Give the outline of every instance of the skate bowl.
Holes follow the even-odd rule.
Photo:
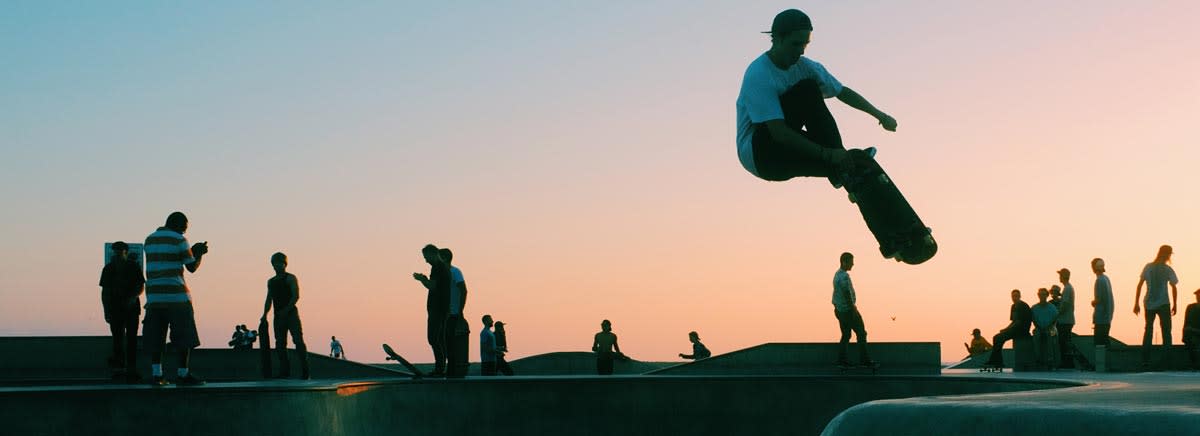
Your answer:
[[[137,434],[149,428],[186,429],[189,434],[251,435],[272,434],[314,435],[469,434],[484,426],[493,434],[618,434],[637,435],[682,434],[770,434],[819,435],[829,422],[845,410],[874,400],[1003,393],[1084,386],[1079,382],[983,377],[894,376],[641,376],[563,376],[471,377],[456,380],[406,379],[342,382],[331,380],[212,383],[198,387],[164,387],[116,385],[11,387],[0,388],[0,416],[10,434]]]

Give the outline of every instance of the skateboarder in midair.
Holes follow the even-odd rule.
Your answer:
[[[833,281],[833,293],[832,300],[841,333],[839,344],[837,366],[850,366],[847,356],[848,346],[851,330],[855,334],[859,349],[860,362],[862,366],[871,366],[875,364],[869,356],[867,349],[867,335],[861,315],[856,307],[856,295],[848,272],[852,269],[854,262],[854,255],[848,252],[840,254],[840,267],[835,273]]]
[[[280,251],[272,255],[271,264],[276,274],[267,281],[268,290],[264,306],[264,311],[260,321],[265,321],[273,305],[275,309],[273,323],[275,339],[275,349],[280,365],[278,377],[285,378],[290,377],[290,365],[287,347],[287,336],[290,332],[300,359],[301,367],[301,378],[306,380],[310,378],[309,364],[306,345],[303,336],[302,325],[296,304],[300,298],[298,282],[296,276],[286,271],[287,263],[287,256]]]
[[[771,181],[782,181],[797,177],[828,177],[839,188],[841,183],[834,178],[836,166],[845,158],[846,152],[836,123],[823,99],[835,97],[850,106],[875,117],[884,129],[894,132],[898,124],[894,118],[875,107],[859,94],[841,83],[818,62],[803,56],[811,38],[813,27],[810,18],[800,10],[790,9],[779,13],[774,19],[770,30],[771,48],[751,62],[745,73],[737,101],[737,127],[738,157],[744,168],[759,178]]]

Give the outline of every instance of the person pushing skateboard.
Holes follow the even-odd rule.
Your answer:
[[[768,181],[784,181],[796,177],[827,177],[835,188],[845,187],[859,207],[869,227],[880,243],[882,255],[912,264],[924,262],[937,251],[929,231],[873,159],[874,149],[848,150],[844,147],[838,127],[824,100],[835,97],[847,105],[873,116],[886,131],[896,131],[897,120],[875,107],[864,97],[840,82],[821,64],[803,55],[813,32],[812,22],[806,14],[796,9],[787,9],[776,16],[770,29],[771,48],[751,62],[745,72],[737,101],[737,150],[740,163],[751,174]]]

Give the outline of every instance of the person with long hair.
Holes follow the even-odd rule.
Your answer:
[[[1142,365],[1145,370],[1150,366],[1150,349],[1153,337],[1153,325],[1155,318],[1159,319],[1160,328],[1162,332],[1163,352],[1162,357],[1165,365],[1172,342],[1171,329],[1172,331],[1171,317],[1177,313],[1177,287],[1178,279],[1175,272],[1169,265],[1173,251],[1171,245],[1162,245],[1153,261],[1145,265],[1140,278],[1137,287],[1133,311],[1135,315],[1141,313],[1142,287],[1146,283],[1147,291],[1144,299],[1145,313],[1145,327],[1142,345]],[[1171,290],[1171,299],[1167,300],[1167,289],[1169,283]]]

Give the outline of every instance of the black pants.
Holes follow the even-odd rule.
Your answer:
[[[861,314],[856,309],[839,312],[835,310],[835,315],[838,321],[841,334],[839,344],[838,363],[847,362],[847,356],[848,346],[851,330],[855,335],[858,343],[860,362],[866,363],[870,360],[867,350],[867,336]]]
[[[1005,329],[1003,330],[993,337],[993,349],[987,363],[999,366],[1003,366],[1003,358],[1002,351],[1004,343],[1012,339],[1030,337],[1029,333],[1016,330]]]
[[[502,355],[498,355],[496,358],[496,368],[498,372],[505,375],[510,376],[514,375],[514,372],[512,368]]]
[[[469,327],[462,314],[453,314],[446,317],[443,331],[444,337],[443,341],[446,364],[446,376],[451,377],[464,377],[467,373],[469,366]]]
[[[435,366],[432,373],[439,374],[444,373],[446,366],[445,343],[444,328],[446,323],[447,313],[441,312],[427,312],[427,340],[431,347],[433,353]]]
[[[1059,351],[1059,366],[1062,368],[1074,368],[1074,362],[1075,354],[1071,334],[1074,324],[1069,324],[1057,323],[1058,334],[1057,338]]]
[[[780,102],[784,115],[785,124],[807,138],[825,147],[844,149],[838,127],[815,80],[809,79],[797,83],[780,97]],[[754,162],[761,178],[772,181],[781,181],[796,177],[829,177],[834,175],[834,169],[824,162],[789,146],[776,142],[764,124],[756,126],[752,139]]]
[[[114,369],[123,368],[129,372],[134,372],[136,368],[137,344],[139,321],[141,310],[137,303],[127,304],[122,307],[105,307],[106,320],[109,324],[112,337],[112,351],[110,363]]]
[[[1170,304],[1165,304],[1153,309],[1145,308],[1145,328],[1142,346],[1142,356],[1143,364],[1149,364],[1150,360],[1150,350],[1152,343],[1154,329],[1153,324],[1156,317],[1159,318],[1160,328],[1162,332],[1163,348],[1162,360],[1167,361],[1172,342],[1172,324],[1170,308]]]
[[[495,376],[497,373],[497,361],[481,361],[481,375],[486,376]]]
[[[290,312],[280,317],[276,312],[273,327],[275,338],[275,348],[280,365],[279,374],[282,378],[290,376],[290,362],[287,347],[288,341],[286,335],[290,332],[300,359],[302,377],[309,377],[309,364],[307,350],[303,337],[302,326],[297,309],[293,308]]]
[[[608,352],[602,352],[597,354],[596,362],[597,364],[597,375],[611,375],[614,371],[614,353]]]
[[[1094,324],[1094,346],[1109,346],[1109,335],[1111,324]]]

